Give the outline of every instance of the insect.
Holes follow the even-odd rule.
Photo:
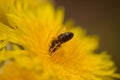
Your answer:
[[[52,40],[51,45],[49,49],[50,56],[53,52],[54,52],[64,43],[72,39],[74,35],[72,32],[64,32],[66,33],[61,33],[63,34],[58,35],[57,39]]]

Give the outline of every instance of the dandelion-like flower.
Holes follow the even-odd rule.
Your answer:
[[[99,54],[94,53],[94,50],[97,49],[98,45],[98,40],[96,36],[86,36],[85,31],[83,30],[79,27],[75,27],[72,23],[68,21],[64,24],[63,23],[64,10],[60,7],[56,11],[51,1],[43,0],[0,0],[0,53],[0,80],[112,80],[115,78],[119,78],[120,76],[119,74],[115,73],[116,69],[114,65],[113,61],[111,61],[110,56],[105,53],[107,52],[103,52]]]

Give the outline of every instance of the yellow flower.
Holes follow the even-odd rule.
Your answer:
[[[0,0],[0,33],[0,80],[54,80],[112,80],[115,78],[120,78],[119,74],[115,73],[116,69],[115,65],[114,67],[114,63],[110,58],[110,56],[104,52],[100,53],[102,54],[98,54],[94,53],[94,50],[97,49],[98,45],[98,40],[96,36],[86,36],[85,31],[83,30],[79,27],[75,27],[72,23],[68,21],[64,24],[63,23],[63,16],[64,16],[63,12],[64,12],[62,8],[55,9],[51,1],[43,0]],[[66,32],[70,32],[74,34],[72,38],[65,42],[63,39],[63,43],[59,40],[58,36],[62,34],[66,35],[64,34],[71,36]],[[52,44],[52,42],[56,43],[56,45]],[[55,42],[52,40],[55,40],[59,42]],[[61,36],[64,37],[63,35]]]

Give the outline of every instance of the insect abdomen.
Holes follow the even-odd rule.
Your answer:
[[[58,41],[60,41],[62,43],[69,41],[71,38],[72,40],[72,38],[74,34],[71,32],[65,32],[67,33],[63,33],[58,36]]]

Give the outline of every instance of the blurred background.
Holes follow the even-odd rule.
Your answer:
[[[98,52],[101,52],[106,50],[111,56],[112,54],[112,58],[115,62],[116,66],[118,66],[118,72],[120,72],[120,1],[118,0],[87,0],[89,1],[83,0],[54,0],[55,5],[58,6],[63,6],[65,9],[65,19],[73,19],[76,23],[76,25],[80,25],[83,29],[85,29],[89,35],[94,35],[94,34],[99,36],[100,40],[100,44]]]

